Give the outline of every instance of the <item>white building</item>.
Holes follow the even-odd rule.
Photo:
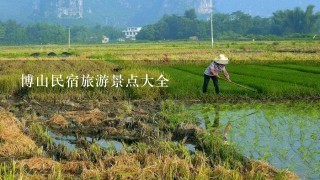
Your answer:
[[[107,36],[103,36],[102,43],[104,44],[109,43],[109,39],[110,40]]]
[[[138,34],[142,29],[142,27],[128,27],[127,29],[122,32],[125,33],[125,36],[127,39],[136,40],[136,37]]]

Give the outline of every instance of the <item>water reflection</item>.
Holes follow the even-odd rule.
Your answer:
[[[58,146],[59,144],[63,145],[68,148],[68,150],[72,152],[76,149],[77,145],[77,141],[78,139],[74,136],[58,134],[59,133],[54,133],[50,131],[48,131],[48,135],[53,138],[53,143]],[[101,147],[105,148],[114,147],[118,153],[119,152],[123,147],[122,143],[118,141],[113,140],[109,140],[99,139],[91,137],[85,137],[84,139],[89,142],[94,142],[98,143]]]
[[[251,158],[265,161],[280,169],[288,169],[294,171],[303,179],[320,179],[320,135],[319,131],[320,125],[320,108],[318,104],[314,103],[267,103],[261,104],[232,104],[212,105],[208,104],[194,105],[191,109],[197,114],[197,118],[203,122],[208,130],[212,130],[217,126],[219,132],[238,147],[245,155]]]
[[[220,112],[219,114],[220,109],[218,104],[215,105],[206,107],[205,108],[201,110],[203,116],[199,117],[201,118],[198,117],[200,123],[200,127],[201,127],[210,131],[214,131],[218,129],[220,124]],[[208,112],[214,114],[213,119],[212,121],[211,119],[211,114],[207,113]]]

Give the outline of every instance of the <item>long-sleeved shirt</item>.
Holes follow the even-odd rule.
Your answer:
[[[217,63],[213,61],[206,69],[204,72],[204,74],[205,74],[209,76],[215,76],[219,73],[225,71],[226,71],[225,66],[226,65],[217,64]],[[212,72],[212,71],[215,73],[214,75]]]

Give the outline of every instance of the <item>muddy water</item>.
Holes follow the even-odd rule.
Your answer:
[[[77,139],[75,136],[69,135],[64,135],[57,133],[53,133],[52,131],[48,131],[48,135],[52,138],[55,145],[62,145],[68,148],[69,151],[74,151],[77,147]],[[115,148],[118,153],[122,147],[123,149],[123,146],[121,142],[113,140],[107,140],[103,139],[95,140],[95,138],[91,137],[85,137],[84,139],[89,142],[94,142],[104,148],[115,147]]]
[[[291,103],[286,103],[235,104],[228,104],[216,105],[208,104],[192,105],[190,108],[196,115],[200,122],[200,125],[210,131],[219,130],[221,135],[236,146],[243,153],[250,158],[265,161],[279,169],[288,169],[295,172],[302,179],[320,179],[320,107],[319,103]]]

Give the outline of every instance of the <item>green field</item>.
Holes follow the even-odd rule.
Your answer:
[[[212,50],[210,43],[205,41],[194,42],[182,41],[166,41],[154,43],[138,43],[95,45],[74,45],[70,50],[65,46],[55,45],[33,46],[0,46],[0,75],[0,83],[4,85],[0,86],[0,96],[6,96],[22,92],[20,78],[22,74],[30,73],[36,76],[42,74],[49,75],[58,73],[66,76],[72,73],[80,75],[85,74],[107,74],[111,76],[115,74],[122,74],[126,76],[133,74],[137,75],[141,78],[148,73],[156,79],[163,71],[170,79],[169,88],[160,89],[153,88],[151,92],[149,88],[124,88],[120,89],[110,88],[103,89],[99,88],[74,89],[42,88],[30,88],[25,95],[34,98],[51,100],[68,97],[72,99],[91,98],[106,99],[114,96],[118,99],[125,99],[129,97],[135,99],[143,98],[152,99],[161,99],[172,98],[176,99],[211,100],[217,99],[214,95],[211,84],[210,94],[205,96],[201,93],[202,75],[204,70],[214,57],[221,53],[227,54],[231,61],[227,67],[233,81],[256,89],[258,93],[251,92],[245,89],[220,81],[222,93],[219,99],[239,100],[243,99],[270,100],[293,99],[319,99],[319,85],[318,81],[320,49],[319,41],[287,41],[227,42],[216,42]],[[164,54],[168,54],[168,62],[162,63]],[[123,70],[116,73],[111,70],[119,67]],[[47,56],[51,52],[56,52],[56,56]],[[69,52],[70,56],[61,55],[64,52]],[[40,53],[35,57],[30,55],[33,53]]]
[[[320,52],[320,40],[301,40],[299,41],[258,41],[254,42],[246,41],[220,41],[215,42],[213,50],[209,41],[164,41],[145,43],[122,43],[89,45],[75,44],[69,49],[67,45],[28,45],[16,47],[17,46],[0,46],[0,56],[1,60],[57,60],[61,59],[76,60],[129,60],[134,61],[149,60],[154,61],[161,60],[164,54],[168,54],[170,60],[192,61],[205,60],[211,60],[219,54],[224,53],[232,60],[239,61],[264,60],[274,60],[278,61],[289,60],[319,60]],[[69,57],[61,57],[62,52],[68,52],[73,54]],[[58,55],[55,57],[49,57],[46,55],[50,52],[54,52]],[[32,57],[31,53],[39,53],[39,57]]]
[[[216,42],[213,50],[207,42],[172,42],[168,42],[91,45],[74,45],[71,49],[57,45],[33,46],[0,46],[0,179],[223,179],[298,179],[297,174],[303,177],[319,177],[317,150],[318,146],[308,144],[306,137],[311,138],[314,145],[319,141],[318,128],[318,109],[316,105],[320,97],[320,50],[319,41],[239,42]],[[230,58],[230,64],[226,67],[233,82],[241,84],[244,88],[220,79],[221,94],[217,96],[211,81],[207,94],[202,94],[203,74],[205,69],[215,57],[223,52]],[[278,141],[284,142],[279,148],[276,144],[271,151],[265,150],[268,145],[263,141],[274,142],[269,137],[258,135],[267,130]],[[168,80],[167,87],[156,87],[162,74]],[[234,145],[252,137],[252,133],[256,137],[246,147]],[[41,75],[48,78],[49,87],[43,87],[41,80]],[[284,155],[291,148],[290,153],[300,157],[293,159]],[[62,76],[59,86],[52,87],[53,82],[57,83],[56,76]],[[308,132],[303,126],[313,127],[313,132]],[[146,75],[151,78],[149,82],[153,87],[146,84]],[[284,161],[279,165],[276,160],[279,156]],[[77,85],[70,83],[72,78],[77,79]],[[302,170],[287,163],[301,165]],[[299,146],[293,146],[298,141],[304,143]],[[294,110],[295,116],[286,116]],[[56,56],[47,56],[51,52],[55,52]],[[101,75],[107,75],[108,79],[101,79]],[[32,79],[30,86],[25,81]],[[140,87],[131,86],[133,82]],[[304,116],[307,110],[310,116]],[[255,150],[257,144],[262,147]],[[280,112],[272,117],[275,111]],[[294,127],[301,128],[294,131]],[[313,175],[307,176],[310,171]]]
[[[6,97],[19,94],[31,98],[35,98],[41,100],[63,99],[68,98],[73,99],[84,99],[88,98],[105,99],[115,98],[123,100],[127,98],[136,99],[144,98],[150,100],[165,99],[196,100],[205,100],[209,101],[224,100],[228,100],[232,101],[239,100],[307,100],[305,99],[315,100],[319,99],[320,93],[320,84],[318,80],[320,76],[319,68],[320,66],[316,61],[308,61],[264,62],[262,63],[254,61],[247,62],[231,61],[227,68],[233,81],[240,84],[257,90],[257,92],[251,91],[227,82],[224,80],[220,79],[221,94],[219,97],[214,94],[212,81],[209,85],[209,91],[206,95],[202,93],[203,73],[210,61],[196,61],[196,65],[191,62],[179,61],[175,61],[171,64],[162,65],[157,61],[155,62],[151,61],[147,63],[143,61],[114,61],[92,60],[44,60],[46,61],[34,60],[23,61],[15,60],[0,61],[0,84],[1,82],[0,92],[2,97]],[[109,75],[109,82],[106,88],[101,88],[94,87],[86,88],[79,88],[35,87],[35,85],[30,88],[26,87],[22,88],[22,75],[33,74],[36,78],[42,74],[49,78],[50,83],[52,74],[61,74],[66,77],[72,74],[79,76],[79,86],[81,83],[81,76],[89,74],[95,78],[97,75],[104,74]],[[163,88],[146,86],[142,87],[146,74],[153,78],[153,85],[157,84],[156,80],[162,73],[169,81],[167,83],[168,87]],[[123,79],[123,87],[119,88],[112,87],[112,75],[122,75]],[[132,74],[137,77],[137,83],[141,87],[125,87],[127,80]],[[121,69],[120,72],[114,72],[113,69]]]
[[[250,62],[246,64],[244,63],[239,64],[237,63],[228,65],[227,68],[233,81],[258,90],[258,92],[253,92],[234,85],[223,80],[220,80],[221,84],[222,98],[239,99],[245,98],[278,100],[287,99],[301,99],[312,98],[316,99],[320,94],[320,84],[318,80],[320,76],[316,71],[319,65],[311,65],[314,63],[301,63],[300,65],[290,65],[290,61],[285,64],[281,63],[283,62],[277,63],[263,64]],[[175,98],[186,96],[185,98],[203,98],[201,90],[203,79],[203,72],[206,67],[205,65],[176,65],[164,68],[158,67],[172,77],[172,86],[168,91],[169,95]],[[186,95],[178,90],[184,89],[188,89]],[[211,85],[211,94],[214,94],[212,82]],[[291,66],[295,68],[294,70]]]

